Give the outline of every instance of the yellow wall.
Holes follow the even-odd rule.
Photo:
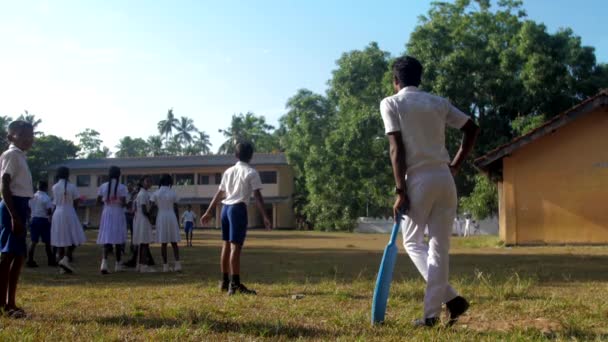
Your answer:
[[[516,151],[509,157],[503,159],[503,180],[499,185],[500,215],[500,237],[508,244],[608,243],[608,112],[598,110],[577,119],[551,134],[545,136]]]

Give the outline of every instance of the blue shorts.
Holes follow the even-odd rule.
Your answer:
[[[243,203],[238,203],[233,205],[224,205],[222,211],[221,217],[222,229],[222,239],[239,245],[243,245],[246,237],[248,216],[247,213],[247,205]]]
[[[41,217],[33,217],[30,226],[30,233],[31,241],[36,243],[42,240],[42,242],[46,244],[50,243],[51,223],[49,219]]]
[[[194,227],[194,223],[192,222],[185,222],[185,224],[184,229],[186,233],[188,233],[192,232],[192,231]]]
[[[21,256],[25,256],[27,252],[26,238],[27,232],[24,228],[23,232],[20,236],[16,236],[12,231],[12,223],[11,216],[6,206],[4,200],[0,204],[0,253],[7,253]],[[25,225],[29,206],[29,198],[14,196],[12,197],[16,212],[16,213],[21,219]]]

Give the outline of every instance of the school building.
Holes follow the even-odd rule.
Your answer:
[[[608,244],[608,90],[604,90],[545,123],[536,129],[501,146],[475,161],[475,165],[497,182],[499,201],[499,236],[507,245],[544,244]]]
[[[224,171],[235,164],[237,160],[233,155],[207,155],[199,156],[86,159],[74,159],[52,166],[49,171],[49,184],[55,184],[55,171],[60,165],[70,168],[70,179],[78,188],[81,198],[78,213],[83,223],[91,227],[98,227],[102,208],[96,204],[97,190],[100,185],[108,180],[108,170],[111,165],[121,167],[123,184],[136,184],[142,175],[150,175],[154,185],[150,191],[157,189],[160,176],[166,173],[173,175],[175,189],[179,198],[180,214],[186,209],[187,205],[191,205],[198,218],[206,211],[219,186]],[[265,201],[265,210],[273,223],[273,227],[290,229],[295,227],[293,207],[294,177],[293,170],[282,153],[274,154],[255,154],[251,164],[259,172],[263,185],[261,191]],[[248,210],[250,228],[263,227],[263,220],[252,198]],[[216,228],[220,228],[221,203],[215,211],[215,219],[209,225]]]

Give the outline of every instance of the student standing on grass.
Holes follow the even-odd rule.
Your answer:
[[[71,263],[74,250],[79,245],[85,243],[86,239],[80,220],[77,215],[75,208],[77,207],[80,196],[76,186],[69,181],[70,172],[68,168],[63,166],[58,168],[56,173],[58,180],[52,189],[54,199],[55,209],[52,216],[51,227],[51,244],[57,248],[60,272],[65,273],[72,273],[75,271]]]
[[[182,223],[184,227],[185,234],[186,236],[187,246],[192,246],[192,240],[194,225],[195,219],[196,221],[196,215],[192,211],[192,207],[193,206],[189,205],[187,207],[187,211],[184,212],[182,216]]]
[[[34,194],[33,198],[29,200],[29,205],[31,213],[30,230],[31,243],[28,254],[27,267],[38,267],[38,265],[34,259],[35,250],[37,243],[41,240],[45,245],[45,249],[47,257],[48,266],[57,266],[57,263],[51,247],[51,223],[50,218],[52,214],[53,204],[51,199],[48,195],[48,183],[45,181],[39,181],[37,187],[38,191]]]
[[[29,200],[33,195],[33,187],[31,174],[27,162],[25,151],[30,149],[34,141],[33,126],[25,121],[18,120],[9,124],[7,140],[11,142],[10,147],[0,157],[0,175],[2,187],[1,191],[3,200],[0,204],[0,309],[11,318],[24,318],[26,315],[24,311],[16,306],[16,294],[18,282],[25,256],[27,252],[25,223],[27,218]]]
[[[163,174],[160,179],[159,189],[151,196],[150,200],[157,206],[158,210],[156,221],[157,242],[161,244],[161,250],[163,262],[163,272],[168,272],[171,270],[168,264],[167,251],[167,244],[171,244],[174,255],[175,264],[172,271],[181,272],[182,268],[180,260],[178,242],[181,241],[178,217],[179,215],[177,202],[178,200],[176,192],[172,188],[173,180],[170,174]]]
[[[264,209],[264,201],[260,190],[262,185],[259,173],[248,164],[253,156],[253,147],[250,143],[244,142],[237,144],[235,152],[238,162],[224,173],[219,188],[206,212],[201,218],[201,225],[204,225],[211,220],[213,211],[220,199],[224,198],[221,218],[223,246],[221,253],[221,262],[220,266],[223,278],[220,287],[221,291],[228,291],[228,296],[236,293],[251,294],[256,295],[255,291],[246,288],[240,281],[240,255],[246,236],[248,220],[247,206],[253,193],[258,208],[263,217],[266,229],[272,229],[271,223]]]
[[[414,326],[435,326],[439,321],[442,303],[446,304],[449,313],[451,325],[468,309],[469,303],[449,285],[449,244],[453,221],[457,210],[457,194],[453,176],[456,174],[471,151],[479,131],[478,126],[466,115],[452,105],[448,100],[422,91],[417,88],[421,82],[422,66],[417,59],[408,56],[396,59],[393,65],[393,84],[396,94],[381,100],[380,109],[390,144],[390,154],[396,185],[395,191],[398,196],[394,205],[395,218],[403,208],[409,208],[407,215],[410,220],[403,220],[402,227],[404,246],[408,254],[427,283],[424,300],[424,317],[414,321]],[[455,158],[451,163],[445,144],[445,125],[461,130],[464,134],[463,141]],[[424,230],[428,224],[429,244],[424,242]]]
[[[120,183],[121,169],[115,166],[111,166],[109,170],[109,181],[102,184],[99,188],[97,201],[104,204],[100,222],[97,244],[103,245],[103,255],[100,270],[101,274],[108,274],[107,258],[112,252],[114,246],[116,261],[115,268],[115,272],[119,272],[124,270],[121,260],[123,249],[127,239],[127,224],[124,209],[126,205],[126,199],[129,194],[126,186]]]
[[[149,262],[147,258],[150,253],[149,244],[154,242],[154,239],[152,231],[152,220],[149,211],[151,203],[150,202],[150,194],[148,190],[151,186],[150,177],[144,175],[139,182],[139,192],[134,201],[135,214],[134,218],[133,239],[133,243],[137,246],[135,249],[138,253],[136,271],[144,273],[155,272],[155,270],[148,266]]]

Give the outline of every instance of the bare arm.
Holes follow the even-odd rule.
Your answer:
[[[393,172],[397,191],[398,191],[397,197],[393,207],[393,215],[395,219],[406,210],[409,206],[409,200],[407,194],[407,189],[405,181],[406,170],[406,154],[401,132],[390,132],[388,136],[390,148],[390,155]]]
[[[268,229],[272,229],[272,223],[268,217],[264,208],[264,202],[263,197],[260,190],[258,189],[254,191],[254,196],[257,208],[262,215],[264,220],[265,226]]]
[[[204,214],[205,215],[201,216],[200,221],[201,225],[205,225],[211,219],[212,213],[212,212],[215,208],[219,202],[224,196],[225,192],[221,190],[218,190],[214,196],[208,208]]]
[[[2,177],[2,197],[8,210],[12,220],[12,229],[15,234],[20,234],[23,232],[24,218],[20,217],[17,213],[13,200],[13,195],[10,189],[11,175],[6,173]]]
[[[471,152],[474,146],[476,140],[479,134],[480,130],[479,126],[472,121],[473,120],[468,120],[461,130],[464,134],[461,145],[450,166],[453,174],[457,173],[461,167],[463,162],[464,162]]]
[[[176,203],[175,202],[173,206],[174,212],[175,213],[177,220],[178,218],[178,223],[179,221],[179,216],[180,218],[179,213],[178,204]]]

